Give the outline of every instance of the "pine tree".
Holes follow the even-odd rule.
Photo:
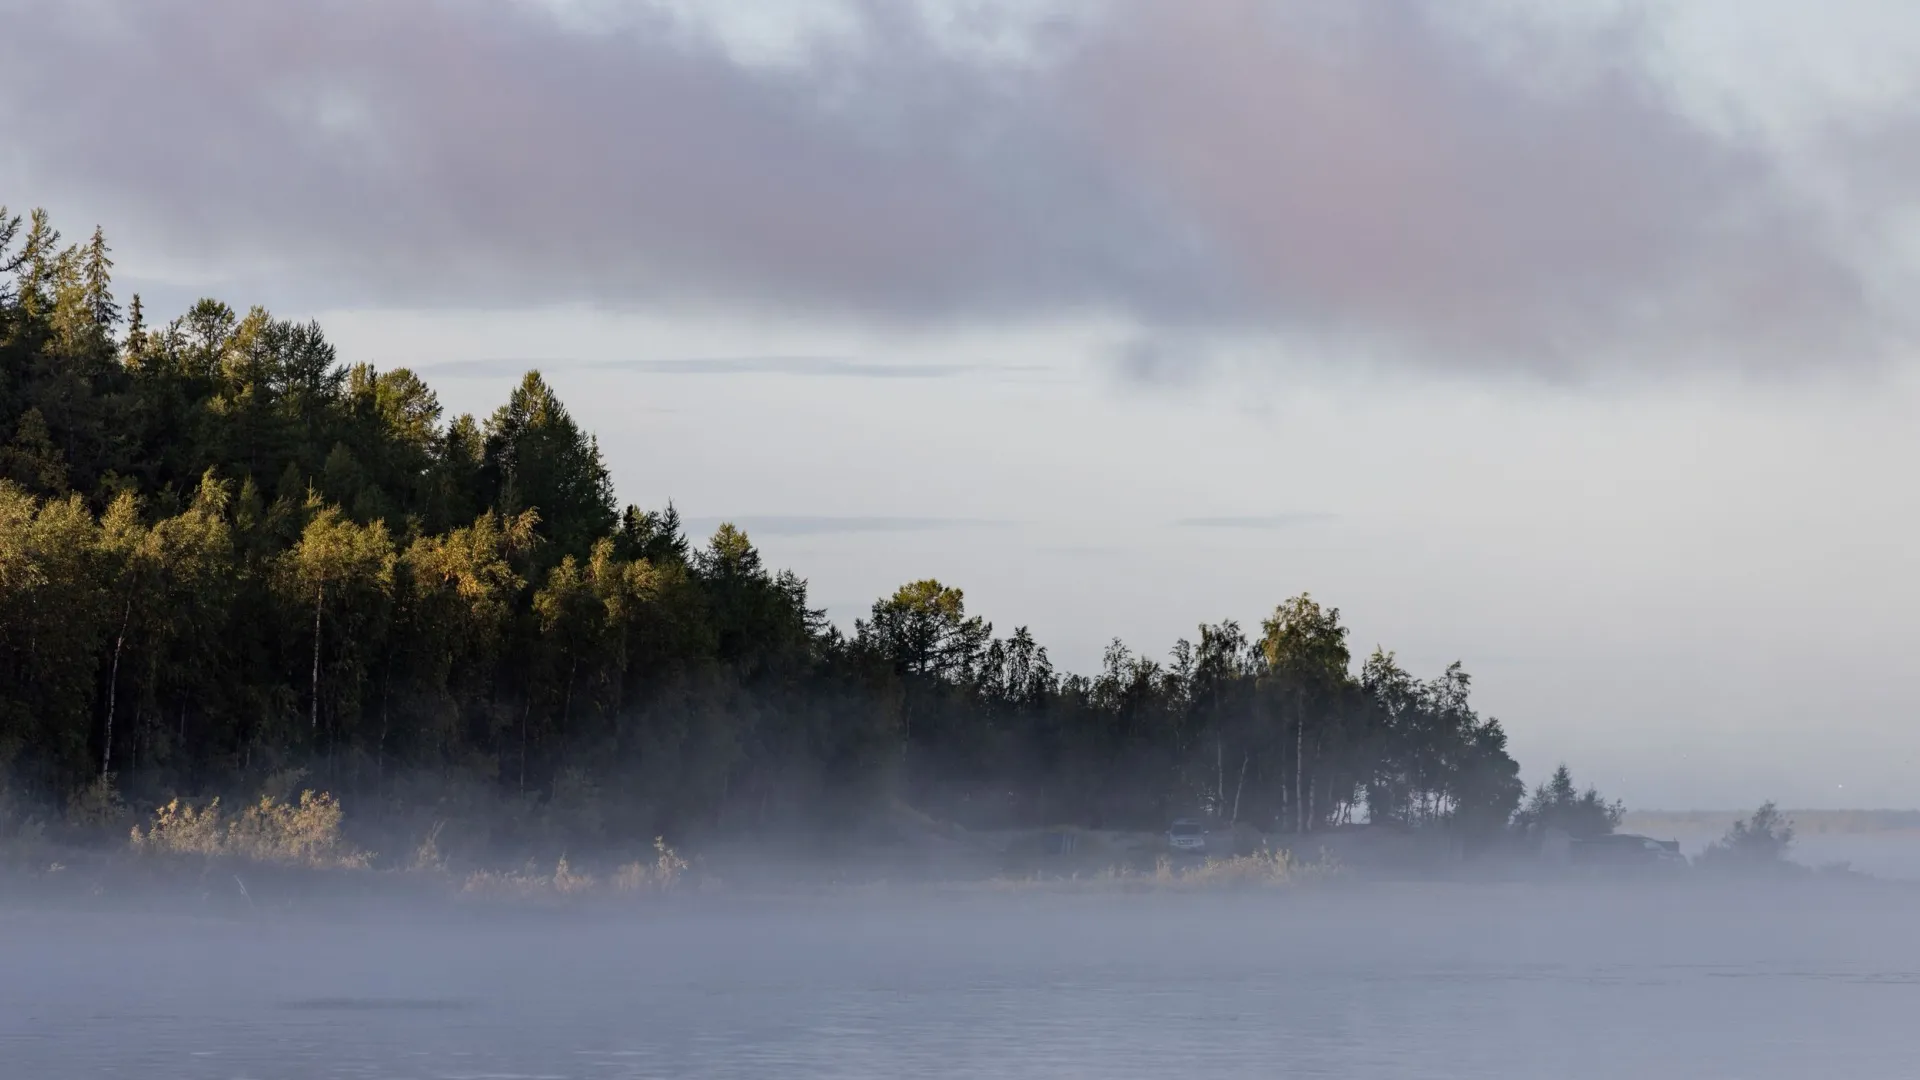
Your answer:
[[[103,230],[97,226],[85,251],[84,266],[84,283],[86,300],[93,320],[99,327],[109,331],[118,324],[120,312],[111,291],[111,270],[115,264],[109,257],[110,249],[106,243]]]
[[[582,432],[538,371],[530,371],[486,425],[484,475],[496,494],[497,510],[511,516],[529,508],[539,511],[542,535],[554,547],[545,564],[554,566],[563,555],[586,556],[596,540],[610,534],[617,519],[610,476],[595,439]]]
[[[144,310],[141,296],[136,292],[131,299],[128,310],[128,326],[123,345],[123,355],[129,363],[137,363],[139,359],[146,351],[148,342],[144,319]]]

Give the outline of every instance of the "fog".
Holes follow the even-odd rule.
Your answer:
[[[617,917],[399,913],[223,918],[14,911],[0,918],[0,1059],[16,1077],[1156,1077],[1179,1076],[1788,1078],[1909,1076],[1920,1055],[1920,939],[1911,933],[1911,886],[1810,881],[1776,886],[1503,884],[1337,885],[1238,895],[857,892],[798,899],[680,901]]]

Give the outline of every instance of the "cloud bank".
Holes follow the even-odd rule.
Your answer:
[[[21,204],[54,189],[184,251],[271,280],[324,282],[364,305],[503,305],[581,301],[643,310],[697,304],[926,325],[1112,316],[1180,341],[1234,338],[1460,368],[1579,374],[1601,365],[1788,367],[1882,360],[1909,345],[1914,326],[1890,297],[1911,266],[1896,237],[1913,216],[1914,154],[1898,152],[1907,112],[1854,102],[1822,132],[1788,142],[1729,115],[1692,108],[1662,69],[1661,4],[1594,6],[1560,20],[1494,2],[1339,5],[1283,0],[1158,3],[818,2],[812,19],[703,18],[697,5],[544,0],[0,0],[0,133]]]

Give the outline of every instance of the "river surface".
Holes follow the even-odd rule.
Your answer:
[[[1349,1077],[1867,1080],[1920,1077],[1920,905],[1911,889],[1803,886],[1766,892],[1510,885],[1385,887],[1361,891],[1218,897],[1113,896],[866,899],[788,908],[736,905],[620,919],[425,917],[230,920],[37,913],[0,914],[0,1076],[25,1078],[560,1077],[922,1078]]]

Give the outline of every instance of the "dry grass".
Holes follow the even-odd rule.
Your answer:
[[[460,892],[466,896],[496,900],[515,900],[520,901],[546,899],[556,894],[553,884],[553,875],[540,873],[530,861],[523,869],[511,871],[479,870],[469,873],[462,882]]]
[[[1149,871],[1121,865],[1109,866],[1087,876],[1076,874],[1065,876],[1037,874],[1025,877],[1000,877],[990,883],[995,890],[1102,891],[1197,891],[1268,888],[1296,886],[1337,872],[1337,868],[1329,858],[1313,863],[1300,863],[1283,851],[1271,851],[1237,856],[1209,858],[1202,862],[1179,868],[1169,856],[1161,855]]]
[[[670,892],[680,884],[690,864],[660,838],[655,838],[655,860],[629,862],[604,879],[575,868],[565,856],[560,857],[551,873],[544,873],[531,861],[516,871],[478,870],[470,873],[461,881],[460,894],[473,899],[537,902],[595,897],[606,895],[626,896]]]
[[[524,902],[537,902],[582,896],[593,892],[600,883],[593,875],[574,870],[566,856],[561,856],[551,873],[541,873],[531,861],[518,871],[479,870],[469,873],[462,882],[460,892],[470,898]]]
[[[445,821],[433,823],[402,858],[374,871],[371,856],[345,839],[341,803],[329,793],[306,790],[292,796],[299,777],[291,774],[255,800],[233,811],[219,800],[171,800],[129,833],[131,852],[152,857],[142,865],[99,853],[85,860],[94,895],[117,893],[138,883],[184,883],[219,900],[225,885],[207,883],[233,876],[233,893],[248,905],[322,903],[329,896],[442,898],[462,903],[535,907],[619,905],[686,891],[721,887],[709,871],[700,875],[662,838],[654,838],[652,857],[584,866],[566,856],[505,867],[448,858],[439,841]],[[1032,874],[989,877],[987,865],[967,866],[956,876],[935,880],[918,866],[904,878],[871,884],[882,891],[1146,892],[1280,889],[1333,871],[1329,859],[1306,864],[1283,850],[1220,856],[1189,862],[1150,852],[1155,835],[1106,834],[1079,830],[1046,830],[1073,834],[1071,856],[1050,855]],[[123,813],[108,779],[67,809],[68,820],[108,820]],[[0,801],[0,856],[30,837],[39,826]],[[244,885],[224,868],[208,878],[218,859],[255,863],[262,876],[246,873]],[[839,880],[821,887],[828,896],[858,896],[864,886]],[[352,871],[347,890],[332,890],[316,872]],[[46,852],[39,852],[34,873],[55,889]],[[268,865],[294,875],[266,874]]]
[[[1226,858],[1210,858],[1200,865],[1189,868],[1179,876],[1178,883],[1184,886],[1202,888],[1234,888],[1293,884],[1298,874],[1290,856],[1281,850]]]
[[[656,837],[654,844],[656,858],[651,864],[637,861],[622,866],[613,879],[613,886],[622,893],[669,892],[678,885],[688,868],[688,863],[660,838]]]

